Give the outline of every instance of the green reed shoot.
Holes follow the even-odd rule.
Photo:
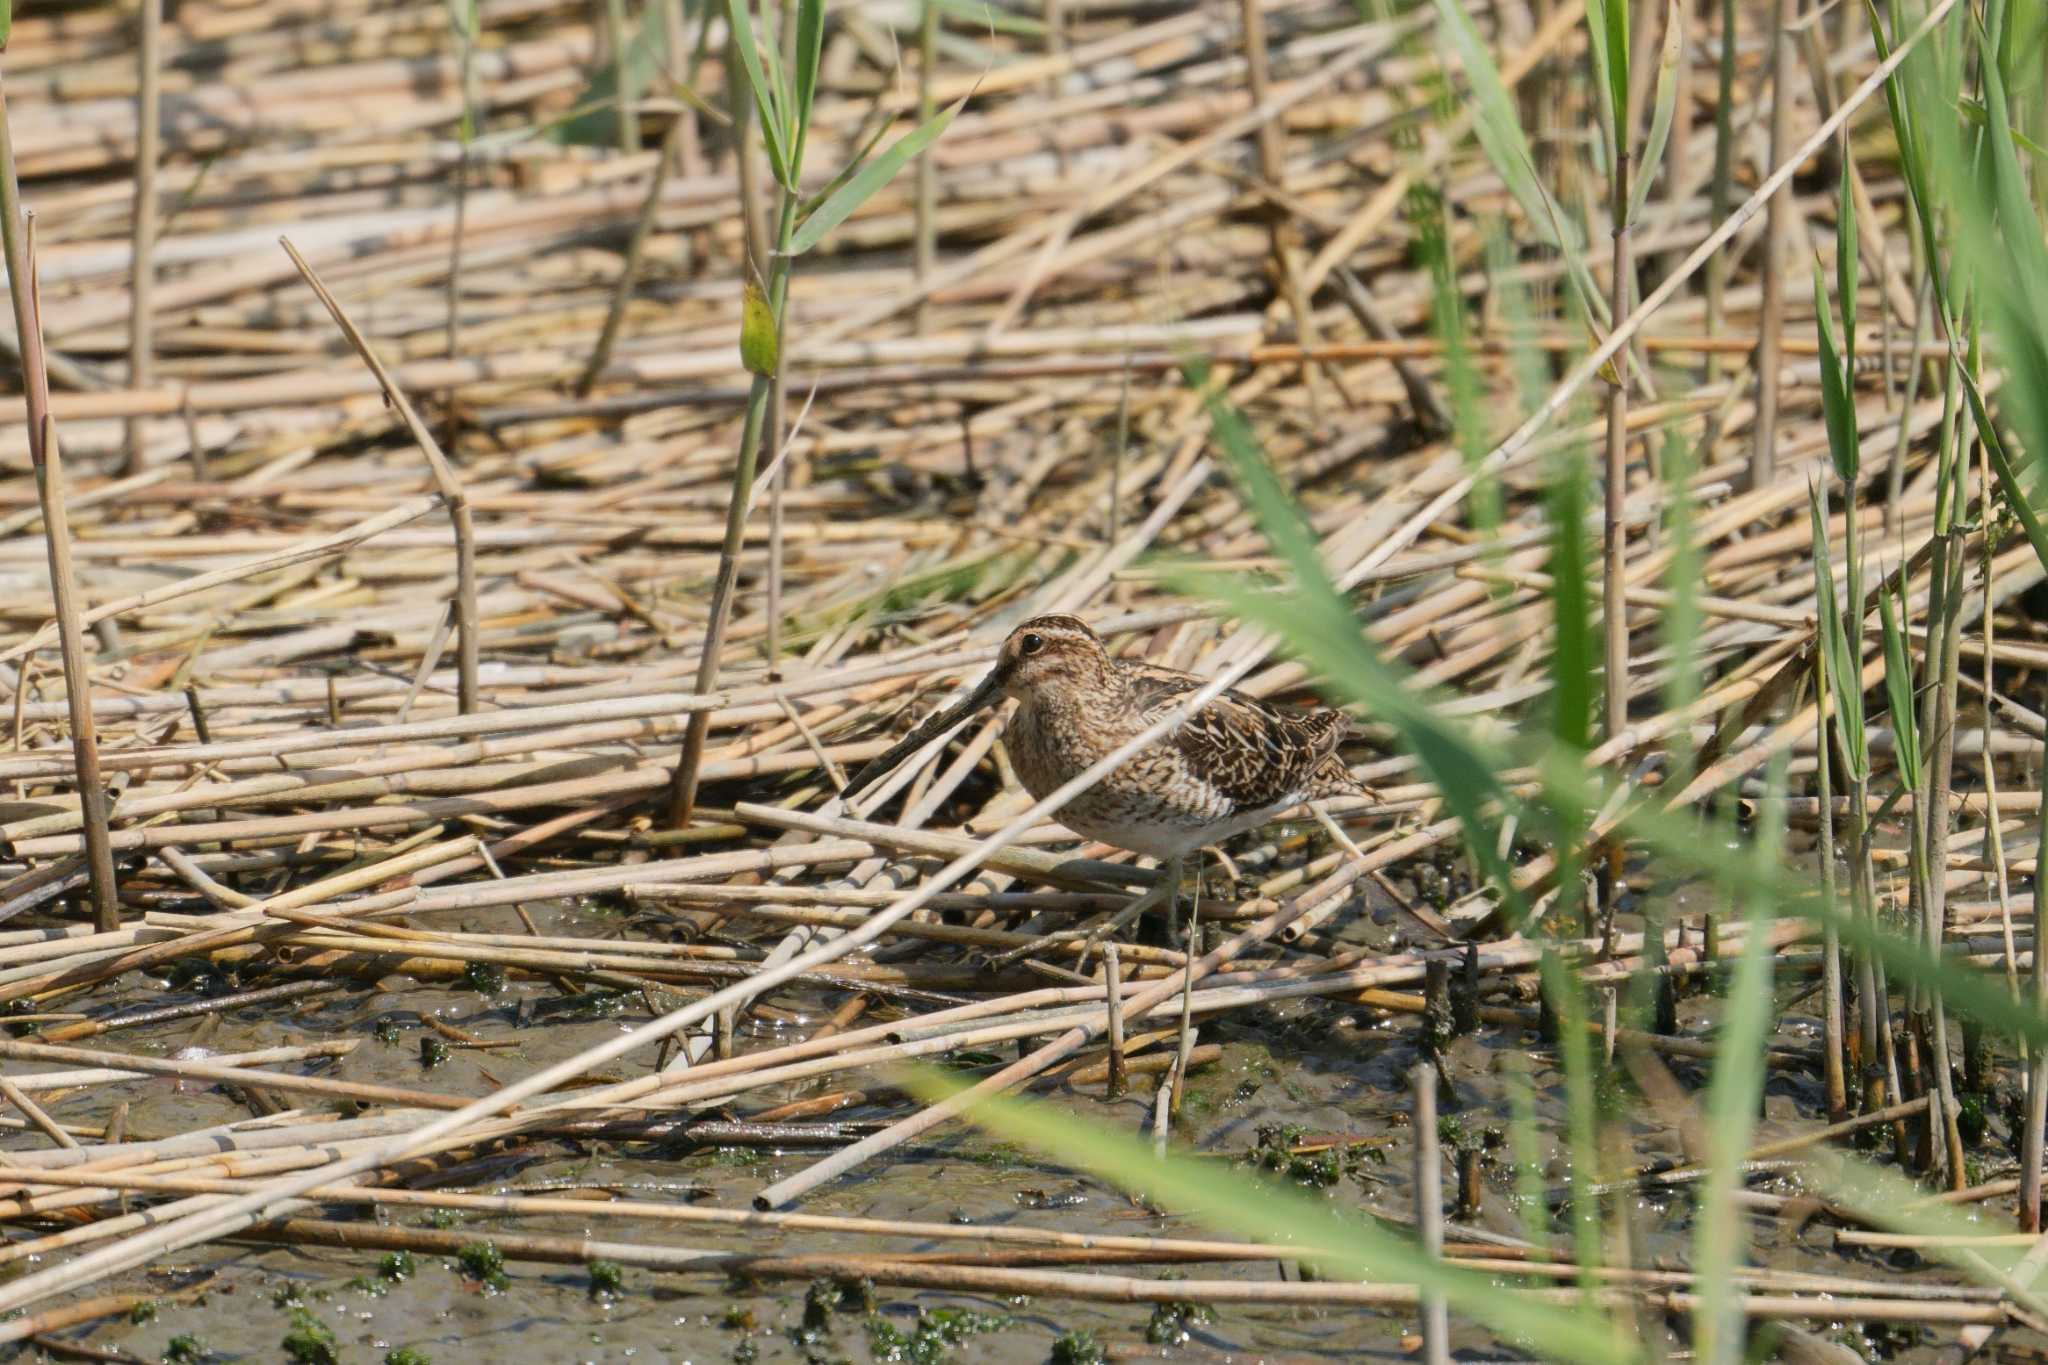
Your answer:
[[[744,314],[740,350],[752,378],[729,497],[725,530],[695,686],[699,694],[714,689],[737,573],[740,546],[762,448],[781,440],[780,432],[764,430],[770,397],[783,362],[789,273],[795,258],[817,247],[827,234],[881,189],[911,157],[938,138],[963,106],[964,100],[917,126],[884,151],[841,169],[823,198],[807,205],[802,198],[803,174],[811,126],[824,27],[824,0],[797,0],[793,57],[787,72],[773,45],[757,42],[747,0],[727,0],[732,46],[756,114],[753,123],[782,196],[770,262],[749,262],[744,283],[756,292]],[[678,827],[687,823],[694,801],[709,712],[692,714],[669,792],[669,822]],[[756,278],[765,271],[765,288]]]

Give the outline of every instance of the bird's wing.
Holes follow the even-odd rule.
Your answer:
[[[1281,709],[1237,691],[1227,690],[1188,718],[1171,738],[1189,766],[1241,811],[1269,806],[1308,790],[1320,764],[1334,752],[1347,730],[1347,718],[1340,711],[1295,712]],[[1204,678],[1150,665],[1127,665],[1139,710],[1149,722],[1184,700],[1205,683]]]

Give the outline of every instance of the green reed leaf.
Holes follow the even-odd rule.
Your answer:
[[[1699,1358],[1712,1362],[1743,1360],[1743,1317],[1736,1304],[1733,1272],[1745,1259],[1741,1242],[1747,1219],[1734,1200],[1742,1182],[1742,1165],[1750,1147],[1765,1076],[1764,1053],[1776,1020],[1771,991],[1772,953],[1767,934],[1774,917],[1768,897],[1746,896],[1745,939],[1729,991],[1706,1103],[1707,1177],[1698,1196],[1693,1258],[1699,1277],[1700,1304],[1694,1315],[1693,1337]],[[1758,823],[1764,852],[1773,855],[1782,842],[1784,763],[1782,755],[1772,766],[1764,817]]]
[[[1874,1227],[1929,1239],[1921,1254],[1946,1262],[1984,1285],[2000,1289],[2036,1315],[2048,1316],[2048,1301],[2033,1287],[2041,1268],[2027,1261],[2024,1246],[1988,1244],[1988,1237],[2017,1232],[2013,1224],[1993,1211],[1976,1206],[1966,1209],[1940,1203],[1900,1174],[1836,1151],[1821,1149],[1808,1158],[1806,1175],[1812,1186],[1831,1200],[1857,1212]]]
[[[1894,739],[1895,758],[1904,788],[1914,794],[1921,790],[1921,756],[1918,736],[1911,666],[1902,622],[1905,616],[1905,603],[1894,601],[1895,589],[1888,584],[1880,587],[1878,593],[1885,661],[1885,684]]]
[[[1597,1084],[1583,985],[1550,950],[1545,950],[1539,960],[1540,983],[1557,1021],[1559,1059],[1565,1076],[1567,1146],[1570,1158],[1569,1189],[1573,1243],[1582,1286],[1595,1286],[1602,1257],[1600,1200],[1597,1188],[1599,1165]]]
[[[1510,94],[1476,26],[1457,0],[1435,0],[1443,29],[1471,85],[1475,136],[1532,227],[1564,257],[1567,279],[1587,316],[1603,326],[1608,320],[1606,300],[1594,282],[1586,264],[1582,240],[1539,179]]]
[[[940,137],[964,105],[965,98],[937,114],[868,161],[839,188],[828,196],[806,217],[791,242],[787,253],[793,256],[805,254],[891,180],[905,163]]]
[[[1824,416],[1831,458],[1836,474],[1846,487],[1857,483],[1860,468],[1860,439],[1850,378],[1845,376],[1840,346],[1826,301],[1826,290],[1820,264],[1816,262],[1813,268],[1820,371]]]
[[[984,31],[1030,37],[1040,37],[1049,31],[1045,23],[978,0],[924,0],[942,12]]]
[[[1841,352],[1843,369],[1853,390],[1859,279],[1859,265],[1856,212],[1853,191],[1853,164],[1845,141],[1837,207],[1836,262],[1838,303],[1842,320]],[[1816,292],[1816,311],[1825,317],[1826,309],[1824,296]]]
[[[777,81],[771,80],[767,70],[772,70],[773,54],[769,53],[769,68],[764,70],[762,51],[756,39],[749,12],[751,0],[728,0],[727,6],[734,48],[737,53],[754,101],[758,123],[774,176],[778,183],[792,192],[796,191],[796,169],[792,163],[784,113],[785,101]]]
[[[1392,728],[1430,776],[1461,825],[1472,856],[1503,897],[1512,918],[1519,919],[1520,899],[1497,837],[1497,820],[1518,805],[1500,779],[1506,760],[1439,715],[1429,702],[1409,689],[1397,671],[1366,639],[1351,609],[1323,567],[1315,539],[1288,494],[1279,486],[1243,419],[1225,399],[1208,388],[1206,368],[1200,361],[1188,365],[1188,383],[1204,394],[1214,443],[1223,451],[1240,490],[1266,538],[1292,571],[1293,583],[1285,592],[1264,592],[1219,575],[1177,575],[1171,580],[1179,590],[1211,598],[1233,615],[1275,633],[1299,659],[1329,679],[1330,686]]]
[[[1590,747],[1595,681],[1606,687],[1591,622],[1592,610],[1587,571],[1590,550],[1587,539],[1585,509],[1590,505],[1583,453],[1574,446],[1558,458],[1546,490],[1545,509],[1550,539],[1546,570],[1551,582],[1549,594],[1555,635],[1550,672],[1552,691],[1552,733],[1560,742],[1582,751]]]
[[[795,51],[795,80],[792,92],[796,133],[797,160],[801,162],[801,150],[806,143],[814,104],[818,69],[822,47],[823,19],[823,0],[798,0]]]
[[[1666,148],[1675,112],[1679,68],[1683,59],[1686,17],[1677,0],[1668,0],[1650,125],[1630,194],[1626,221],[1633,223],[1639,214],[1658,171]]]
[[[1493,1277],[1453,1268],[1371,1221],[1346,1217],[1330,1204],[1251,1174],[1169,1150],[1162,1159],[1146,1143],[1036,1100],[991,1097],[975,1104],[964,1117],[984,1130],[1194,1218],[1215,1229],[1255,1239],[1288,1242],[1312,1249],[1302,1256],[1331,1278],[1414,1284],[1443,1296],[1455,1311],[1557,1360],[1620,1363],[1636,1358],[1596,1310],[1568,1309],[1503,1289]],[[921,1069],[905,1074],[906,1085],[929,1103],[956,1095],[965,1083],[942,1072]]]
[[[1825,653],[1825,671],[1844,752],[1845,776],[1854,781],[1869,776],[1868,751],[1861,684],[1860,647],[1852,651],[1836,593],[1825,509],[1819,488],[1809,485],[1809,501],[1816,583],[1816,604],[1819,646]]]

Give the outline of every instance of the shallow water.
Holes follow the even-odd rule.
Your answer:
[[[215,1245],[179,1254],[105,1289],[164,1290],[204,1270],[215,1277],[203,1301],[165,1303],[152,1321],[76,1328],[62,1338],[158,1360],[174,1336],[192,1336],[223,1360],[277,1360],[296,1305],[333,1329],[344,1360],[378,1360],[392,1347],[410,1346],[436,1361],[820,1361],[884,1359],[857,1304],[831,1314],[823,1331],[804,1328],[805,1281],[734,1285],[723,1274],[624,1269],[624,1292],[614,1301],[593,1300],[583,1267],[508,1260],[504,1289],[488,1290],[446,1256],[418,1255],[416,1274],[398,1284],[378,1277],[379,1251]],[[1232,1015],[1205,1026],[1204,1040],[1224,1044],[1223,1060],[1196,1075],[1182,1117],[1196,1150],[1241,1156],[1273,1125],[1360,1140],[1359,1155],[1324,1197],[1404,1213],[1410,1205],[1409,1071],[1418,1059],[1416,1025],[1335,1001],[1310,1001]],[[240,1012],[218,1029],[187,1021],[109,1034],[100,1046],[170,1054],[200,1038],[216,1053],[350,1036],[366,1041],[323,1074],[474,1095],[645,1020],[644,1005],[612,1019],[562,1014],[563,993],[548,981],[515,981],[495,996],[390,977],[383,988]],[[807,1198],[802,1211],[869,1218],[1032,1226],[1130,1235],[1205,1236],[1198,1224],[1146,1210],[1109,1187],[952,1126]],[[778,1152],[540,1141],[443,1183],[481,1193],[596,1191],[738,1209],[765,1185],[816,1160],[822,1149]],[[1062,1333],[1088,1330],[1119,1359],[1161,1355],[1146,1339],[1152,1307],[876,1287],[874,1314],[910,1337],[920,1310],[963,1309],[1011,1320],[932,1357],[1000,1363],[1043,1361]],[[1171,1352],[1182,1359],[1400,1359],[1412,1318],[1398,1313],[1223,1305]],[[379,1216],[403,1226],[455,1226],[467,1237],[550,1234],[744,1253],[881,1254],[967,1246],[792,1230],[659,1225],[598,1217],[429,1216],[428,1210],[387,1210]],[[1564,1186],[1564,1078],[1533,1032],[1495,1026],[1452,1045],[1453,1114],[1474,1136],[1504,1135],[1511,1074],[1527,1075],[1540,1124],[1545,1185]],[[248,1116],[249,1110],[227,1093],[156,1080],[104,1087],[54,1103],[60,1118],[89,1122],[128,1099],[131,1134],[152,1137]],[[1801,1236],[1766,1218],[1752,1224],[1763,1264],[1892,1280],[1904,1273],[1946,1278],[1909,1264],[1836,1255],[1820,1227]],[[1627,1201],[1636,1265],[1682,1265],[1692,1238],[1688,1197],[1679,1191]],[[1618,1096],[1611,1133],[1634,1163],[1679,1155],[1682,1137],[1663,1111],[1632,1094]],[[1812,1128],[1822,1104],[1816,1076],[1775,1075],[1768,1088],[1759,1140]],[[1139,1077],[1129,1097],[1105,1103],[1097,1089],[1060,1095],[1079,1120],[1147,1134],[1155,1080]],[[1524,1230],[1505,1142],[1490,1153],[1480,1226],[1513,1236]],[[445,1063],[423,1070],[421,1011],[485,1038],[517,1040],[517,1048],[491,1052],[451,1048]],[[597,934],[620,929],[617,916],[580,906],[534,907],[542,933]],[[757,1045],[801,1035],[835,1003],[823,994],[774,1000],[795,1013],[789,1034],[755,1034]],[[1811,998],[1780,1016],[1779,1044],[1805,1048],[1818,1037]],[[1516,1358],[1481,1329],[1456,1323],[1453,1342],[1471,1358]],[[1681,1031],[1703,1037],[1712,1029],[1716,997],[1696,993],[1682,1002]],[[1181,1265],[1185,1277],[1272,1279],[1273,1265]],[[1342,929],[1347,938],[1386,942],[1389,927],[1359,913]],[[1704,1083],[1704,1064],[1675,1058],[1671,1067],[1688,1090]],[[1682,1337],[1646,1315],[1639,1327],[1681,1352]],[[637,1054],[609,1070],[613,1079],[642,1073],[653,1059]],[[759,1094],[747,1109],[836,1086]],[[1147,1279],[1176,1271],[1143,1265],[1103,1269]],[[128,987],[123,1004],[182,998]],[[16,1135],[4,1145],[26,1150],[41,1139]],[[1907,1359],[1933,1350],[1900,1341]]]

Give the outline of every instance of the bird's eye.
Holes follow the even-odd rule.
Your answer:
[[[1023,636],[1020,641],[1020,652],[1027,655],[1037,653],[1044,647],[1045,641],[1041,635],[1031,633]]]

